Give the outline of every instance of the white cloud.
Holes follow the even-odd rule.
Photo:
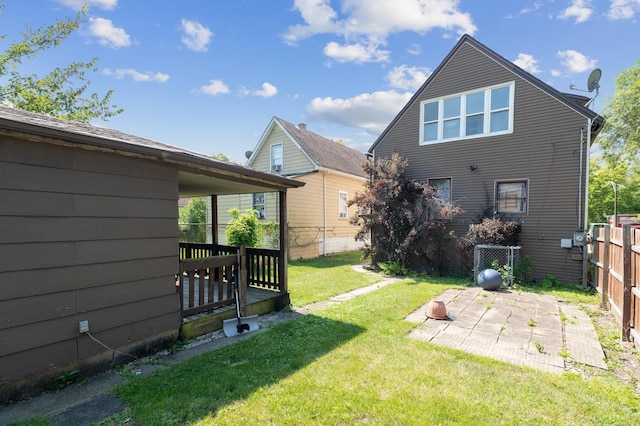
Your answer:
[[[95,6],[104,10],[112,10],[117,6],[118,0],[55,0],[56,2],[69,7],[79,10],[84,4],[88,4],[90,7]]]
[[[266,82],[262,84],[262,88],[263,89],[252,92],[253,95],[268,98],[275,96],[278,92],[278,89],[273,85],[267,82]]]
[[[339,62],[353,62],[357,63],[374,62],[387,62],[389,59],[389,51],[383,50],[379,50],[377,45],[372,44],[366,45],[359,44],[341,45],[335,42],[329,42],[324,49],[324,54],[329,57]]]
[[[205,27],[197,21],[191,21],[183,18],[181,22],[184,33],[182,37],[182,42],[191,50],[199,52],[207,51],[210,40],[213,35],[209,28]]]
[[[262,90],[252,90],[245,88],[241,88],[240,93],[243,95],[250,95],[268,98],[272,97],[276,95],[278,91],[277,87],[267,82],[262,84]]]
[[[523,15],[531,13],[537,11],[542,5],[542,3],[540,1],[536,1],[532,7],[526,7],[522,9],[519,13],[521,15]]]
[[[551,75],[554,77],[558,77],[562,75],[561,71],[557,70],[551,70]]]
[[[537,74],[541,72],[538,66],[538,60],[533,57],[533,56],[528,54],[520,53],[517,58],[513,63],[528,72],[532,74]]]
[[[294,0],[294,9],[299,10],[306,25],[299,24],[289,27],[288,31],[284,36],[285,43],[294,44],[300,40],[304,39],[317,34],[328,33],[337,33],[341,32],[340,24],[334,21],[338,14],[331,8],[329,0]]]
[[[421,54],[421,45],[414,43],[407,51],[408,53],[412,55],[416,55],[416,56]]]
[[[614,20],[623,19],[630,19],[634,17],[636,13],[640,13],[640,0],[612,0],[608,15],[609,18]]]
[[[200,89],[201,92],[213,96],[221,94],[226,94],[230,91],[228,87],[222,80],[214,79],[215,80],[210,80],[209,85],[201,86]]]
[[[103,74],[113,76],[118,79],[122,79],[127,76],[130,76],[134,81],[139,82],[159,82],[163,83],[169,80],[169,76],[170,75],[158,72],[157,73],[145,72],[139,72],[134,69],[129,68],[127,69],[118,69],[114,70],[108,69],[104,69]]]
[[[314,119],[336,123],[350,127],[365,129],[369,135],[376,136],[383,131],[391,121],[410,99],[413,94],[409,92],[401,93],[394,91],[381,91],[372,93],[364,93],[352,98],[344,99],[327,97],[323,98],[314,98],[307,106],[307,114]]]
[[[283,38],[286,43],[293,44],[318,34],[333,34],[345,39],[344,46],[332,41],[325,49],[325,53],[332,53],[346,61],[350,57],[359,62],[380,61],[380,57],[388,57],[389,52],[378,50],[378,46],[386,45],[386,39],[389,34],[411,31],[422,34],[434,29],[441,29],[461,35],[465,33],[473,35],[477,29],[470,15],[459,10],[459,0],[398,0],[394,1],[382,0],[343,0],[340,15],[332,8],[330,0],[295,0],[294,9],[299,11],[304,23],[289,27]],[[344,49],[358,47],[360,51],[358,54],[345,54]],[[370,59],[365,61],[366,53]]]
[[[89,31],[91,35],[97,37],[100,44],[109,47],[117,49],[118,48],[127,47],[131,45],[130,36],[126,33],[124,29],[113,26],[112,21],[107,19],[91,17],[89,20]]]
[[[562,65],[569,71],[573,73],[581,73],[595,67],[597,63],[597,60],[589,58],[583,54],[574,50],[567,50],[563,51],[558,51],[557,55],[562,61]]]
[[[431,74],[431,70],[429,68],[421,67],[409,67],[405,65],[400,65],[402,66],[395,67],[388,73],[386,77],[389,81],[390,87],[406,90],[417,91]]]
[[[575,22],[576,24],[588,21],[594,11],[591,4],[591,0],[573,0],[571,6],[564,10],[559,16],[560,19],[571,19],[575,18]]]

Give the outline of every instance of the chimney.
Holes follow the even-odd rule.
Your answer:
[[[299,129],[302,130],[307,130],[307,124],[305,123],[299,123],[298,126]]]

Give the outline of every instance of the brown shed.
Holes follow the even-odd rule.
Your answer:
[[[0,402],[28,395],[62,374],[77,369],[87,374],[107,368],[124,353],[147,353],[177,338],[181,323],[180,303],[176,288],[176,276],[179,272],[178,201],[180,197],[277,191],[284,197],[287,189],[302,186],[301,182],[215,159],[168,145],[109,129],[71,122],[0,106]],[[80,321],[88,321],[90,335],[78,332]],[[91,338],[93,337],[112,349],[107,350]]]

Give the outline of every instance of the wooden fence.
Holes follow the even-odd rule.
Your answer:
[[[621,340],[626,341],[633,341],[636,347],[640,350],[640,229],[633,229],[628,224],[621,227],[606,226],[593,229],[592,239],[589,248],[589,259],[593,269],[590,277],[592,284],[601,295],[602,306],[611,309],[621,330]]]

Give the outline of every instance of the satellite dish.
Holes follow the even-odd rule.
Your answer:
[[[591,92],[599,88],[599,83],[601,76],[601,70],[597,68],[591,72],[591,73],[588,78],[587,85],[588,91]]]
[[[252,151],[247,151],[245,152],[245,156],[248,160],[251,157],[252,153]]]

